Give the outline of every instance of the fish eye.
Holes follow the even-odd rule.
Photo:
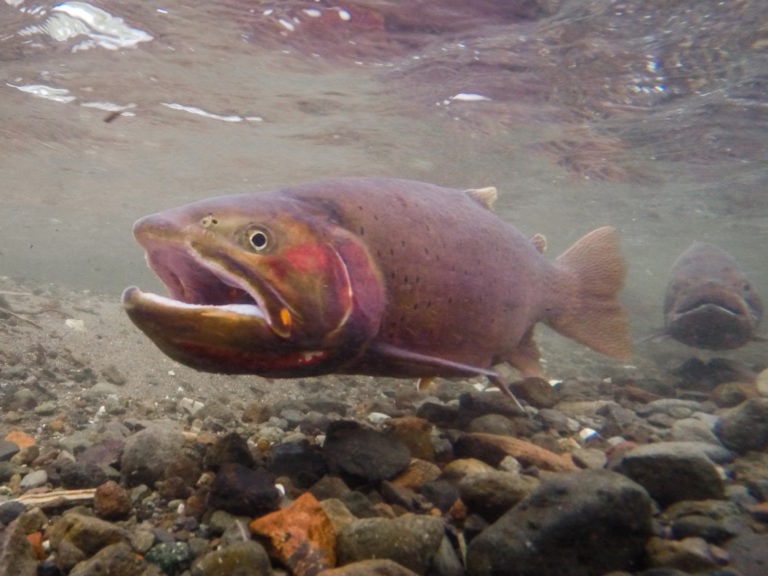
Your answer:
[[[262,229],[253,229],[248,234],[248,240],[252,248],[257,251],[263,251],[268,247],[269,243],[269,237],[266,231]]]

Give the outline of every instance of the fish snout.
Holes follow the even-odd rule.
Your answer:
[[[135,238],[140,244],[146,248],[150,245],[160,241],[166,241],[174,236],[178,234],[178,224],[171,220],[161,214],[153,214],[141,218],[134,223],[133,228],[133,234]]]

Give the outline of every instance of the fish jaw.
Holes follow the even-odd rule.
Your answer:
[[[760,319],[758,314],[743,297],[724,287],[711,283],[700,285],[699,290],[690,291],[677,300],[669,304],[666,316],[666,332],[680,342],[693,347],[714,350],[729,350],[741,347],[752,339]]]
[[[216,305],[190,304],[171,298],[143,292],[138,287],[128,287],[122,295],[123,306],[131,320],[166,354],[174,360],[201,371],[221,373],[254,373],[273,377],[316,373],[330,356],[330,351],[306,349],[276,335],[267,322],[262,311],[257,305],[241,303]]]

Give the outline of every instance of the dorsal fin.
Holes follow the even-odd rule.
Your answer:
[[[540,233],[536,233],[529,239],[539,253],[544,254],[547,248],[547,241],[546,236]]]
[[[492,186],[487,187],[464,190],[471,197],[490,210],[493,210],[496,201],[498,197],[498,193],[496,188]]]

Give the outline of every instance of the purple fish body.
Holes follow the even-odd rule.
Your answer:
[[[745,274],[731,255],[714,245],[702,242],[695,242],[674,262],[666,292],[664,306],[665,332],[677,340],[692,347],[715,350],[726,350],[739,348],[754,339],[763,314],[763,306],[759,296]]]
[[[495,375],[494,364],[507,362],[527,374],[542,374],[532,332],[537,322],[545,322],[563,334],[612,357],[626,359],[630,352],[625,314],[616,297],[626,275],[615,230],[605,227],[589,233],[553,263],[543,257],[537,244],[490,211],[495,189],[457,190],[414,181],[380,178],[340,178],[309,183],[274,191],[217,197],[148,216],[135,223],[134,234],[145,249],[148,263],[167,287],[169,298],[145,293],[134,287],[125,290],[122,301],[133,322],[173,359],[201,370],[280,377],[346,373],[404,377]]]

